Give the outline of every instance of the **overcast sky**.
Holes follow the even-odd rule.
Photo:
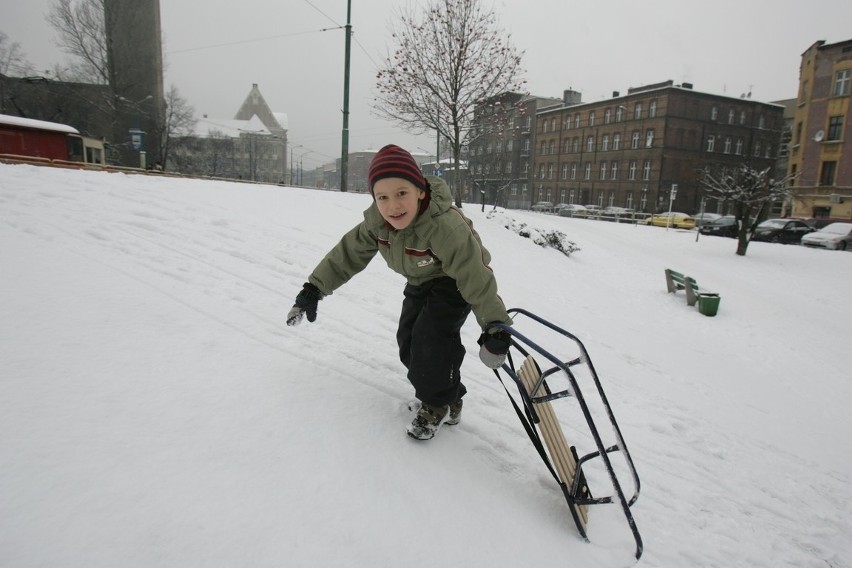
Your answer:
[[[819,39],[832,43],[852,39],[852,3],[847,0],[817,0],[807,3],[796,0],[651,0],[644,2],[625,0],[494,0],[493,6],[516,48],[524,53],[523,64],[529,92],[559,98],[568,87],[582,92],[584,102],[597,101],[636,86],[668,80],[693,83],[696,90],[737,97],[751,91],[753,100],[770,101],[796,97],[800,54]],[[343,100],[344,38],[347,0],[160,0],[167,86],[174,84],[200,115],[231,119],[255,82],[274,111],[288,114],[291,144],[307,168],[340,156]],[[397,142],[413,151],[434,149],[435,133],[415,137],[371,114],[377,66],[393,46],[389,31],[398,2],[383,0],[352,0],[353,33],[350,93],[350,151],[359,151]],[[0,0],[0,29],[16,41],[37,69],[48,69],[65,58],[55,45],[55,34],[44,19],[51,0]]]

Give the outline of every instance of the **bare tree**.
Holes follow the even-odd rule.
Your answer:
[[[186,99],[181,96],[176,86],[172,84],[166,95],[165,106],[165,112],[162,123],[158,127],[158,134],[160,140],[161,158],[161,163],[164,167],[168,162],[172,142],[175,138],[192,134],[196,123],[194,116],[195,110]]]
[[[390,29],[397,45],[393,53],[385,59],[377,74],[377,94],[373,110],[380,116],[392,120],[412,132],[434,131],[450,141],[455,167],[454,186],[456,206],[461,206],[461,190],[459,181],[460,157],[463,139],[473,119],[474,110],[479,102],[506,91],[517,90],[524,83],[519,79],[522,54],[509,44],[510,36],[501,29],[493,11],[484,7],[481,0],[431,0],[426,4],[412,4],[406,9],[397,11],[398,22]]]
[[[795,176],[787,176],[780,180],[776,180],[770,177],[773,168],[757,169],[745,162],[733,167],[706,167],[700,172],[699,183],[707,197],[719,201],[733,209],[738,225],[738,243],[736,254],[744,257],[754,230],[755,220],[759,219],[765,208],[774,201],[782,200],[788,196],[790,184]]]
[[[57,43],[62,50],[73,57],[74,61],[64,72],[67,76],[62,78],[67,80],[71,79],[81,82],[100,84],[109,84],[109,70],[104,11],[104,0],[52,0],[46,20],[60,34]]]
[[[32,64],[26,60],[26,56],[22,51],[19,42],[15,42],[11,41],[6,33],[0,31],[0,74],[8,76],[16,76],[25,75],[31,72],[33,68]]]

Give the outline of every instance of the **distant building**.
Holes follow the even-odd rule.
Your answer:
[[[798,103],[795,114],[789,159],[789,174],[797,176],[793,183],[793,216],[852,220],[852,117],[852,39],[826,46],[824,41],[817,41],[803,53],[800,66]]]
[[[536,144],[532,188],[533,202],[542,201],[624,207],[651,213],[668,210],[670,195],[674,194],[672,210],[693,214],[701,210],[703,193],[699,186],[699,171],[706,166],[732,167],[745,162],[758,169],[773,166],[779,149],[783,124],[783,105],[753,101],[748,97],[734,98],[695,91],[690,83],[675,86],[671,80],[666,82],[629,89],[625,96],[614,91],[612,98],[588,103],[580,102],[579,93],[567,90],[562,105],[541,109],[536,114]],[[706,203],[706,211],[725,212],[723,203]]]
[[[270,183],[290,184],[295,182],[288,167],[287,114],[272,111],[261,94],[257,84],[253,84],[252,88],[233,119],[209,118],[205,116],[197,121],[195,131],[192,135],[179,138],[175,143],[166,169],[191,174],[240,179]]]
[[[535,117],[538,109],[558,105],[562,102],[560,98],[550,98],[514,92],[507,92],[484,101],[476,108],[471,133],[467,141],[468,149],[468,179],[472,195],[466,198],[477,202],[481,201],[483,191],[485,200],[489,205],[494,203],[511,208],[529,208],[531,204],[531,193],[536,136]]]

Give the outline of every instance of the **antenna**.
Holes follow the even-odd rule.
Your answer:
[[[814,136],[814,141],[817,142],[821,142],[824,138],[825,134],[823,130],[819,130]]]

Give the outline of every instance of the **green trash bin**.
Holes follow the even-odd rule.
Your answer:
[[[701,314],[711,317],[716,316],[721,299],[718,293],[699,293],[698,302],[698,309]]]

